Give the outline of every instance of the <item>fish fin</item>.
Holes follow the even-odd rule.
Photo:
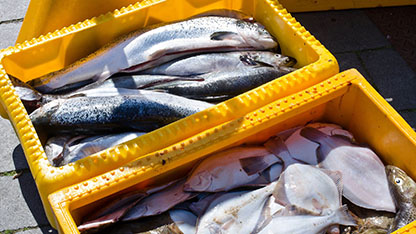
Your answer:
[[[348,137],[344,135],[335,134],[330,137],[336,138],[342,141],[345,141],[351,144],[353,143],[351,138]]]
[[[270,163],[269,163],[264,160],[265,156],[258,156],[256,157],[251,157],[243,158],[239,160],[242,167],[246,174],[250,176],[252,175],[263,171],[269,167],[270,167]]]
[[[309,127],[305,127],[300,131],[300,135],[305,138],[316,143],[321,144],[324,139],[330,136],[320,131],[315,128]]]
[[[283,175],[281,175],[277,183],[273,192],[273,195],[276,201],[276,203],[280,204],[284,206],[290,204],[289,199],[288,201],[287,195],[285,190],[284,181],[284,173],[283,171]]]
[[[342,198],[343,188],[342,173],[340,171],[336,171],[324,169],[320,169],[325,173],[333,180],[337,187],[339,194],[339,199],[341,205],[342,203]]]
[[[233,32],[225,31],[221,31],[219,32],[214,32],[214,33],[210,35],[210,39],[213,40],[228,40],[233,39],[237,36],[239,37],[237,33]]]
[[[247,184],[241,187],[262,187],[267,185],[270,184],[270,180],[265,177],[262,175],[261,175],[255,179]]]
[[[270,203],[274,201],[269,197],[263,206],[260,216],[254,228],[252,233],[257,233],[270,223],[270,222],[272,219],[272,212],[270,208]]]
[[[325,158],[325,156],[322,151],[321,148],[321,146],[318,146],[317,150],[316,148],[316,155],[318,164],[322,162]]]
[[[296,159],[292,157],[286,145],[280,137],[277,136],[267,141],[264,145],[266,148],[268,150],[281,160],[282,160],[284,167],[282,168],[286,168],[290,165],[296,163],[301,163],[301,161]]]
[[[320,216],[320,213],[317,213],[301,207],[294,205],[286,205],[285,208],[280,211],[276,212],[276,214],[272,216],[288,216],[305,215]]]
[[[241,55],[239,58],[242,63],[247,66],[251,66],[260,67],[260,66],[267,67],[274,67],[273,65],[260,61],[256,60],[252,58],[247,55]]]
[[[343,206],[336,210],[334,216],[335,214],[335,217],[336,223],[341,224],[347,226],[357,226],[357,224],[353,217],[349,214],[347,205],[343,205]]]

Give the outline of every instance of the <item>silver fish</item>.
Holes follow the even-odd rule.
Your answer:
[[[260,66],[256,67],[249,67],[238,69],[219,71],[214,72],[201,75],[199,76],[205,80],[199,82],[187,81],[176,81],[150,87],[149,90],[160,90],[189,98],[208,101],[221,101],[238,95],[257,87],[295,70],[294,68],[286,67],[282,67],[278,69],[266,66]]]
[[[116,130],[120,131],[124,129],[134,129],[147,132],[203,110],[213,105],[204,102],[192,100],[168,94],[148,91],[144,91],[132,90],[140,93],[136,95],[109,96],[99,97],[76,97],[51,101],[30,114],[30,118],[36,128],[52,129],[56,132],[67,132],[90,133],[101,131],[107,132]]]
[[[251,183],[257,180],[260,176],[259,172],[280,161],[279,159],[269,152],[263,147],[259,147],[236,147],[213,154],[204,159],[192,172],[188,177],[184,187],[184,191],[212,192],[227,191],[237,187],[243,186]]]
[[[190,57],[177,59],[159,66],[142,71],[141,74],[165,75],[176,76],[198,76],[203,74],[226,70],[228,72],[234,69],[243,69],[248,67],[267,66],[278,68],[283,67],[290,67],[296,64],[296,59],[279,54],[267,51],[238,51],[236,52],[212,53],[195,55]]]
[[[302,234],[306,233],[315,234],[324,233],[327,228],[335,224],[339,224],[355,226],[355,222],[352,217],[348,214],[346,206],[343,206],[331,213],[326,215],[320,216],[304,215],[284,216],[275,215],[270,223],[259,232],[259,234],[266,234],[270,233],[279,234]]]
[[[133,72],[143,70],[166,62],[184,55],[210,51],[251,50],[249,49],[261,50],[275,48],[277,44],[269,33],[260,25],[233,18],[209,16],[174,23],[162,26],[156,25],[125,35],[114,42],[107,45],[90,55],[61,70],[50,73],[33,81],[32,84],[38,90],[44,93],[51,92],[55,89],[65,85],[91,79],[96,80],[102,80],[118,72]]]
[[[52,137],[48,139],[44,147],[45,151],[45,153],[50,163],[55,166],[59,164],[59,163],[56,158],[62,157],[62,156],[64,145],[73,137],[69,135],[64,135],[62,136]]]
[[[227,193],[213,201],[212,203],[208,208],[206,212],[199,220],[196,233],[200,234],[203,233],[252,233],[256,228],[259,221],[263,220],[261,217],[262,213],[262,209],[275,188],[276,182],[273,182],[265,187],[257,190],[246,192],[233,192]]]
[[[332,170],[341,171],[344,185],[343,195],[350,201],[355,204],[364,208],[393,212],[395,212],[396,207],[390,194],[386,175],[383,164],[376,154],[370,149],[352,144],[349,140],[344,137],[336,136],[329,136],[322,132],[314,128],[306,127],[299,133],[304,137],[321,145],[317,150],[317,154],[319,165],[324,168]]]
[[[130,221],[138,219],[144,217],[156,215],[160,214],[168,210],[178,204],[194,197],[198,194],[197,193],[187,192],[183,191],[183,188],[185,180],[180,180],[166,188],[160,191],[156,192],[145,198],[138,203],[131,209],[130,209],[122,219],[124,221]]]
[[[121,133],[115,134],[94,136],[90,137],[86,137],[77,141],[76,141],[71,144],[67,141],[65,142],[59,155],[52,159],[54,166],[62,166],[71,163],[108,148],[115,146],[136,138],[140,136],[146,134],[142,132],[128,132],[126,133]],[[58,159],[61,158],[61,160]],[[59,162],[60,163],[54,163]]]

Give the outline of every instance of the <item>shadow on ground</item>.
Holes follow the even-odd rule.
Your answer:
[[[21,175],[17,178],[22,192],[23,197],[31,212],[34,218],[42,233],[58,233],[54,230],[52,231],[49,225],[38,191],[34,180],[29,170],[23,170]],[[27,162],[22,148],[20,144],[13,150],[13,160],[16,168],[28,168]]]

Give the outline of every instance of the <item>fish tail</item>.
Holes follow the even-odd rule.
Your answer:
[[[353,217],[348,213],[348,209],[347,205],[343,205],[343,206],[336,210],[334,214],[335,218],[335,223],[341,224],[347,226],[355,226],[357,225]]]
[[[305,127],[300,131],[300,135],[310,140],[319,144],[320,144],[329,136],[324,133],[314,128],[310,127]]]

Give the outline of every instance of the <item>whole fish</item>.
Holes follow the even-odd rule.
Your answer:
[[[115,146],[136,138],[140,136],[146,134],[142,132],[128,132],[124,133],[115,134],[94,136],[90,137],[86,137],[77,141],[72,141],[72,143],[69,143],[70,140],[64,142],[61,152],[52,159],[54,166],[62,166],[67,164],[81,159],[98,152],[103,150],[107,148]]]
[[[341,173],[333,171],[319,169],[310,165],[296,164],[292,164],[286,168],[280,177],[273,195],[278,203],[284,206],[293,205],[312,212],[314,213],[326,215],[335,211],[342,205],[341,201],[342,195],[342,186]],[[330,226],[327,232],[328,233],[338,234],[340,232],[338,226]]]
[[[197,193],[187,192],[183,191],[185,180],[179,180],[166,188],[160,191],[156,192],[145,198],[138,203],[123,216],[122,221],[130,221],[138,219],[144,217],[157,215],[162,213],[168,210],[178,204],[194,197],[198,194]]]
[[[211,53],[194,55],[186,58],[180,58],[164,64],[139,72],[142,74],[165,75],[176,76],[198,76],[203,74],[226,70],[228,72],[234,69],[243,69],[248,67],[267,66],[278,68],[283,67],[290,67],[296,64],[296,59],[279,54],[267,51],[237,51],[235,52]]]
[[[191,173],[185,183],[184,188],[185,191],[211,192],[228,191],[235,188],[253,183],[260,178],[261,174],[259,173],[274,164],[281,161],[263,147],[253,146],[251,147],[236,147],[212,154],[202,161]]]
[[[201,216],[197,224],[197,234],[206,233],[252,233],[256,228],[264,219],[261,217],[263,208],[271,195],[277,182],[273,182],[265,187],[252,191],[243,191],[226,193],[214,200],[208,208],[204,215]]]
[[[159,215],[153,217],[143,218],[143,219],[131,222],[121,222],[115,225],[110,229],[105,230],[105,233],[116,234],[182,234],[194,234],[196,225],[197,217],[189,211],[173,209],[169,211]]]
[[[414,180],[407,175],[404,171],[397,167],[391,165],[387,165],[386,169],[389,185],[390,190],[395,202],[397,209],[396,215],[393,223],[389,230],[389,233],[394,231],[416,220],[416,184]]]
[[[193,99],[217,102],[236,96],[257,87],[295,70],[294,68],[286,67],[277,68],[266,66],[260,66],[256,67],[251,67],[222,71],[218,71],[201,75],[199,76],[205,80],[199,82],[187,81],[175,81],[164,84],[152,86],[148,90],[159,90]]]
[[[173,95],[148,91],[144,91],[132,90],[140,93],[136,95],[107,96],[101,97],[76,97],[51,101],[30,114],[32,122],[36,128],[42,128],[46,130],[52,129],[56,132],[92,133],[102,131],[107,133],[111,131],[129,129],[134,129],[147,132],[203,110],[213,105],[201,101],[191,100]]]
[[[346,205],[339,208],[333,212],[323,216],[301,215],[287,216],[275,215],[269,224],[260,231],[259,234],[266,234],[270,233],[277,234],[285,234],[289,233],[294,234],[305,234],[303,233],[313,234],[324,233],[327,228],[335,224],[351,225],[352,226],[356,225],[352,217],[348,214]]]
[[[376,154],[370,149],[352,144],[349,140],[344,137],[334,136],[329,136],[314,128],[306,127],[301,130],[300,135],[319,144],[317,151],[318,162],[321,167],[332,170],[341,171],[344,185],[343,194],[348,200],[357,205],[365,208],[391,212],[395,212],[396,208],[389,190],[386,173],[383,164]]]
[[[314,213],[326,215],[341,207],[342,189],[341,173],[317,168],[313,166],[300,164],[292,164],[283,172],[278,181],[275,190],[273,194],[277,202],[283,206],[292,205],[308,210]]]
[[[184,55],[212,51],[249,50],[262,50],[274,48],[277,44],[269,33],[261,26],[256,23],[245,22],[239,19],[214,16],[210,16],[191,19],[162,26],[158,25],[151,26],[126,35],[111,43],[103,47],[94,53],[80,60],[69,66],[36,79],[31,82],[36,89],[44,93],[53,92],[53,90],[68,84],[88,80],[102,80],[109,77],[113,74],[120,72],[133,72],[143,70],[166,62]]]

